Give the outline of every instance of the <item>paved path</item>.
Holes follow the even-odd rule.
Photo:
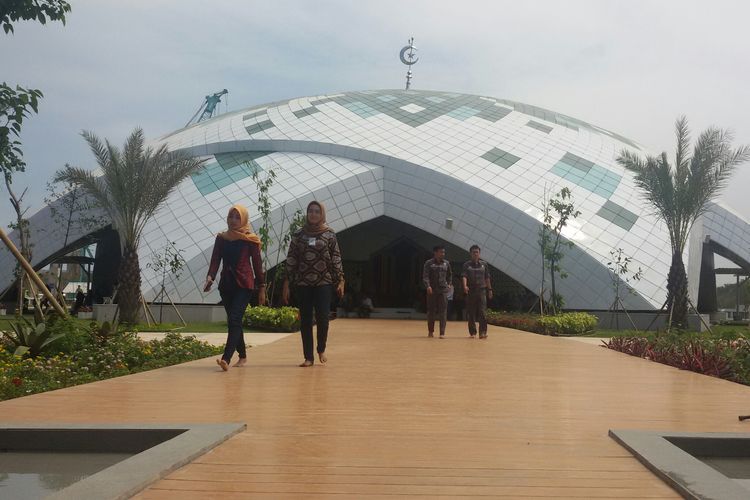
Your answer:
[[[750,424],[737,422],[737,414],[750,413],[750,388],[650,362],[588,344],[490,326],[489,340],[466,339],[459,323],[450,323],[447,340],[426,339],[424,323],[413,321],[339,319],[332,323],[328,365],[303,369],[296,366],[301,360],[301,346],[297,334],[250,350],[250,365],[223,374],[210,359],[0,403],[0,420],[7,422],[247,422],[248,429],[139,494],[140,499],[351,498],[465,498],[474,497],[541,498],[675,498],[679,496],[606,435],[610,428],[747,432]]]

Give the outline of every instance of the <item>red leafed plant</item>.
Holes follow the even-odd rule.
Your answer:
[[[613,337],[608,341],[602,343],[605,347],[634,356],[648,358],[649,348],[649,343],[648,339],[641,337]]]
[[[708,346],[701,342],[693,339],[681,346],[677,353],[680,368],[700,373],[711,375],[722,378],[730,378],[733,374],[732,366],[720,344],[715,344]]]
[[[722,339],[674,335],[647,337],[615,337],[603,343],[604,347],[682,369],[744,383],[748,383],[741,374],[741,360],[747,358],[748,342],[738,341],[729,341]]]

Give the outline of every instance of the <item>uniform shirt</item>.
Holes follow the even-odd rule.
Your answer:
[[[462,271],[461,275],[466,278],[469,291],[486,289],[487,287],[486,283],[490,278],[489,269],[487,263],[480,258],[476,264],[471,260],[464,263],[462,267]]]
[[[432,287],[433,291],[447,292],[452,282],[452,273],[450,263],[444,259],[439,263],[433,258],[426,261],[423,267],[423,273],[422,277],[425,288]]]
[[[341,254],[335,233],[331,229],[316,236],[306,234],[303,230],[299,230],[292,237],[286,261],[286,271],[292,283],[298,286],[316,286],[337,284],[344,279]]]
[[[252,289],[264,285],[264,278],[259,245],[243,240],[228,241],[217,235],[209,267],[208,274],[214,281],[221,261],[223,261],[219,289],[223,288],[221,283],[233,279],[240,288]]]

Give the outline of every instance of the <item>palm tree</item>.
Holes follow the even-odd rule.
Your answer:
[[[78,186],[95,199],[107,212],[114,228],[118,232],[123,256],[119,268],[118,301],[123,322],[136,324],[139,303],[141,296],[141,278],[137,250],[145,224],[171,193],[183,180],[200,169],[205,161],[168,151],[166,144],[154,149],[145,147],[143,131],[138,127],[128,137],[121,151],[107,141],[103,142],[91,132],[86,131],[82,133],[96,159],[101,172],[94,173],[80,168],[68,166],[56,173],[56,181],[62,181]]]
[[[648,156],[644,159],[626,149],[621,152],[616,160],[620,165],[635,173],[635,182],[655,210],[655,215],[667,225],[671,245],[672,259],[667,281],[667,307],[670,312],[670,326],[685,327],[687,323],[688,307],[687,278],[682,257],[691,226],[707,210],[709,202],[718,195],[736,166],[750,159],[750,145],[732,149],[732,133],[712,126],[701,133],[690,154],[690,133],[687,120],[683,115],[675,123],[677,145],[673,166],[669,163],[666,152],[657,157]]]

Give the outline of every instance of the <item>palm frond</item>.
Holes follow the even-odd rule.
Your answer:
[[[649,156],[643,159],[638,155],[624,149],[615,161],[635,174],[634,181],[646,198],[655,207],[655,215],[659,218],[666,220],[671,214],[673,202],[671,196],[671,192],[669,188],[672,184],[669,166],[664,157],[653,157]]]
[[[124,158],[124,162],[127,163],[133,164],[137,163],[142,156],[144,151],[144,135],[142,129],[136,128],[126,140],[123,148]]]
[[[664,221],[669,231],[673,252],[682,252],[687,242],[690,229],[699,216],[707,210],[709,201],[716,197],[728,180],[736,166],[750,159],[750,149],[747,145],[732,150],[732,134],[728,131],[711,127],[702,132],[696,141],[691,156],[689,152],[690,144],[690,134],[687,120],[683,115],[674,123],[677,142],[674,165],[670,166],[666,153],[657,158],[649,157],[644,161],[632,153],[623,151],[617,159],[618,163],[635,173],[635,181],[647,200],[654,206],[656,214]]]
[[[110,157],[108,153],[108,150],[97,136],[92,132],[83,130],[80,134],[84,137],[96,159],[98,166],[103,169],[110,163]]]
[[[111,215],[109,210],[110,206],[110,201],[106,187],[100,178],[93,175],[90,171],[77,167],[66,165],[64,169],[58,171],[54,176],[55,181],[60,181],[78,186],[97,201],[107,213]]]
[[[708,209],[709,203],[725,185],[736,166],[750,159],[750,145],[732,149],[732,134],[728,131],[712,127],[700,134],[693,148],[692,156],[689,155],[690,137],[687,119],[683,116],[676,121],[675,128],[677,142],[674,167],[670,166],[666,153],[657,158],[649,157],[644,160],[627,151],[621,152],[617,159],[618,163],[634,173],[635,182],[668,228],[673,257],[668,278],[668,302],[676,311],[677,319],[672,323],[683,324],[687,319],[687,296],[686,279],[682,258],[691,228],[700,215]]]
[[[683,115],[677,119],[675,123],[675,132],[677,139],[677,146],[675,154],[675,165],[679,168],[688,166],[690,161],[689,153],[690,143],[690,132],[687,119],[685,115]]]

